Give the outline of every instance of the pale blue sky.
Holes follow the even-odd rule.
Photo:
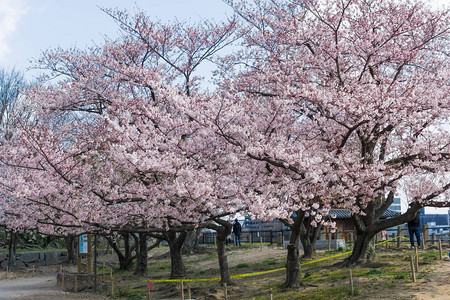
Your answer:
[[[231,9],[221,0],[0,0],[0,68],[9,69],[13,67],[19,70],[24,70],[30,66],[29,62],[30,58],[38,58],[43,50],[59,46],[66,48],[74,46],[81,48],[94,43],[102,43],[104,35],[113,38],[118,36],[117,26],[112,19],[100,10],[97,6],[133,10],[136,6],[145,11],[148,15],[156,17],[164,21],[176,18],[180,20],[197,20],[201,18],[212,18],[220,20],[232,15]],[[427,0],[435,5],[447,3],[447,0]]]
[[[128,9],[131,13],[137,7],[145,11],[150,16],[158,18],[164,21],[176,18],[180,20],[198,20],[202,18],[213,18],[219,21],[232,15],[231,9],[220,0],[80,0],[0,0],[0,67],[9,69],[13,67],[19,70],[24,70],[30,66],[29,62],[30,58],[38,58],[43,50],[59,46],[66,48],[74,46],[81,48],[97,43],[102,43],[105,35],[112,38],[118,37],[118,27],[110,17],[97,7]]]

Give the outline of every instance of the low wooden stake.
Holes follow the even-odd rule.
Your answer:
[[[440,238],[438,242],[439,243],[439,247],[440,259],[441,261],[443,259],[442,250],[442,243]]]
[[[181,291],[181,299],[183,300],[184,298],[184,293],[183,280],[180,280],[180,284],[181,288],[180,287]]]
[[[270,292],[270,300],[273,300],[273,290],[271,287]]]
[[[224,290],[225,300],[228,300],[227,285],[225,282],[224,284],[223,287],[224,285]]]
[[[260,251],[262,251],[262,236],[260,236]]]
[[[111,296],[114,296],[114,280],[112,272],[112,270],[110,271],[111,287]]]
[[[188,286],[188,299],[192,299],[191,294],[191,288],[189,284]]]
[[[59,265],[59,273],[62,273],[62,265]]]
[[[415,247],[415,260],[416,272],[419,272],[418,267],[418,259],[419,261],[418,257],[419,257],[418,251],[418,247]]]
[[[425,234],[424,232],[421,233],[422,237],[422,249],[424,250],[426,249],[426,245]]]
[[[283,234],[282,237],[282,248],[285,249],[285,239]]]
[[[61,273],[61,288],[64,292],[65,285],[64,280],[64,273]]]
[[[6,267],[6,279],[10,278],[9,277],[9,269],[7,265]]]
[[[328,245],[328,249],[330,252],[331,248],[331,234],[329,233],[327,233]]]
[[[351,296],[354,296],[354,287],[353,282],[352,271],[350,268],[349,272],[350,284]]]
[[[77,275],[75,275],[74,280],[74,292],[77,293],[78,289],[78,282]]]
[[[151,290],[147,289],[147,300],[150,300],[150,291]]]
[[[34,278],[35,275],[35,266],[33,263],[32,268],[32,274]]]
[[[414,270],[414,267],[413,256],[411,253],[410,258],[410,262],[411,268],[412,278],[414,283],[416,282],[416,278]]]

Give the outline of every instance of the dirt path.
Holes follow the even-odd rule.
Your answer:
[[[96,300],[107,299],[103,297],[97,297],[84,293],[80,293],[78,294],[62,292],[56,285],[56,276],[42,276],[30,278],[26,278],[7,280],[0,280],[0,300],[20,299],[45,300],[55,300],[66,299],[70,300],[91,299]]]
[[[418,292],[414,293],[417,299],[424,300],[434,299],[439,300],[445,300],[450,299],[450,260],[444,260],[441,264],[436,267],[433,272],[428,281],[420,284]]]

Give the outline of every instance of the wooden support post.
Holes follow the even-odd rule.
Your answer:
[[[94,234],[94,293],[97,293],[97,234]]]
[[[60,263],[59,268],[59,273],[62,273],[62,265]]]
[[[77,275],[75,275],[74,280],[74,292],[76,293],[78,290],[78,282]]]
[[[104,280],[105,266],[105,261],[103,261],[102,264],[102,283]]]
[[[421,233],[422,237],[422,249],[425,250],[426,248],[426,244],[425,233],[423,232]]]
[[[354,296],[354,287],[353,282],[352,271],[350,268],[349,272],[350,284],[351,296]]]
[[[282,238],[282,248],[285,249],[286,249],[285,246],[285,238],[283,233]]]
[[[402,226],[398,226],[397,229],[397,248],[400,248],[401,246],[401,240],[400,235],[401,237]]]
[[[418,259],[419,261],[418,256],[419,256],[418,253],[418,247],[415,247],[415,258],[416,272],[420,271],[418,269]]]
[[[92,251],[91,238],[91,234],[88,234],[87,237],[87,244],[88,248],[87,259],[88,259],[87,266],[87,270],[88,274],[90,274],[92,270]]]
[[[260,251],[262,251],[262,235],[260,235]]]
[[[33,263],[32,268],[32,274],[34,278],[35,275],[35,266]]]
[[[273,300],[273,290],[271,287],[270,292],[270,300]]]
[[[216,248],[217,246],[217,238],[214,234],[214,244]]]
[[[81,274],[81,255],[82,254],[78,253],[78,259],[77,257],[78,261],[78,274]]]
[[[441,261],[443,259],[442,250],[442,243],[440,238],[438,242],[439,243],[439,247],[440,259]]]
[[[224,292],[225,300],[228,300],[227,285],[225,282],[223,286],[224,288]]]
[[[328,249],[330,252],[331,248],[331,233],[329,232],[327,233],[328,245]]]
[[[436,242],[436,233],[432,233],[432,244],[433,246]]]
[[[252,247],[253,243],[253,232],[250,232],[250,244]]]
[[[181,299],[184,300],[184,291],[183,280],[180,280],[180,285],[181,295]]]
[[[191,294],[191,288],[189,284],[188,286],[188,299],[192,299]]]
[[[64,273],[61,273],[61,288],[64,292],[65,285],[64,278],[65,280],[64,276]]]
[[[414,284],[416,281],[416,279],[414,269],[413,255],[411,253],[410,258],[410,262],[412,277]]]
[[[6,279],[9,279],[9,268],[10,267],[6,266]]]
[[[114,280],[112,272],[112,270],[110,271],[111,287],[111,296],[114,296]]]
[[[151,290],[147,289],[147,300],[150,300],[150,291]]]

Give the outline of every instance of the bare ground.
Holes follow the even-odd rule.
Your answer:
[[[34,277],[29,270],[10,273],[7,281],[4,271],[0,272],[0,300],[13,299],[44,299],[48,300],[67,299],[90,299],[97,300],[109,299],[105,296],[95,295],[87,293],[72,293],[62,292],[56,285],[57,266],[51,266],[38,268]],[[422,266],[429,275],[419,279],[417,283],[411,283],[408,277],[394,288],[383,286],[351,299],[450,299],[450,261],[447,259]],[[252,264],[252,271],[257,271],[265,269],[274,269],[281,266],[262,264],[255,268],[260,263],[269,260],[281,262],[285,259],[286,251],[280,248],[269,248],[265,247],[262,251],[258,248],[244,249],[232,248],[228,250],[229,263],[232,274],[245,273],[246,269],[240,269],[239,265]],[[268,299],[270,290],[284,280],[284,271],[262,276],[235,279],[233,285],[229,287],[229,299]],[[198,270],[204,272],[200,277],[206,278],[217,276],[217,259],[211,259],[211,253],[188,256],[184,259],[188,270],[188,277],[198,276]],[[192,291],[196,299],[224,299],[222,288],[215,282],[191,283]],[[151,294],[151,299],[179,299],[179,292],[177,284],[155,284],[155,288]],[[294,295],[289,296],[289,299],[307,299],[300,295],[325,287],[347,285],[346,279],[332,283],[325,281],[317,286],[302,287],[298,298]],[[156,264],[163,266],[170,263],[166,249],[162,248],[152,252],[149,258],[149,266]],[[118,280],[124,286],[132,287],[134,285],[143,287],[142,279],[136,278],[129,278],[125,276]],[[302,269],[303,274],[308,271],[313,274],[324,268],[332,268],[333,261],[328,263],[321,263],[311,267]],[[150,270],[150,278],[167,278],[167,274],[170,270],[165,269],[158,272]],[[377,284],[377,282],[368,280],[363,277],[355,278],[355,284],[363,288],[364,284]],[[106,259],[108,265],[114,265],[114,256],[110,256],[101,259]],[[74,266],[64,266],[66,270],[76,271]],[[278,299],[275,293],[274,299]]]

